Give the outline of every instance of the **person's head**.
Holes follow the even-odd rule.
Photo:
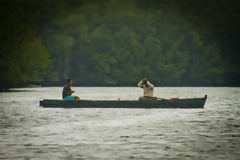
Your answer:
[[[144,85],[147,87],[149,86],[147,82],[148,82],[148,78],[143,78],[143,80],[142,80]]]
[[[67,79],[67,84],[71,86],[72,84],[72,79]]]
[[[143,78],[142,82],[143,81],[145,84],[148,80],[148,78]]]

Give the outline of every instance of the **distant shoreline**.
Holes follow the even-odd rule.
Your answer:
[[[44,88],[59,87],[64,87],[62,86],[42,86],[40,87],[15,87],[7,89],[1,90],[0,89],[0,93],[3,92],[32,92],[35,90],[27,90],[30,89]],[[240,86],[156,86],[154,87],[168,88],[166,87],[173,88],[199,88],[203,87],[208,88],[215,88],[213,87],[218,88],[240,88]],[[81,88],[88,87],[106,87],[104,88],[110,87],[108,88],[113,87],[128,87],[137,88],[137,86],[72,86],[73,88],[76,87],[83,87]]]

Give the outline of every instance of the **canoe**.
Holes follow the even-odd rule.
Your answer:
[[[166,99],[146,101],[132,100],[119,100],[121,101],[115,100],[117,101],[109,100],[81,100],[77,101],[71,100],[66,100],[46,99],[40,100],[40,106],[41,106],[45,108],[204,108],[205,103],[207,98],[207,95],[204,96],[206,97],[198,98],[177,99]]]

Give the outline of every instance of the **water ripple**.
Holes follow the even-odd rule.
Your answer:
[[[216,160],[221,159],[238,160],[240,156],[239,150],[240,146],[240,88],[205,88],[183,87],[175,88],[167,87],[155,89],[155,95],[162,97],[198,97],[208,94],[208,98],[205,109],[140,109],[52,109],[42,108],[38,107],[40,98],[61,98],[61,88],[54,87],[52,88],[46,88],[22,89],[30,92],[10,92],[0,93],[0,159],[87,159],[105,159],[109,160],[120,159],[157,159],[174,159],[179,160],[186,159],[203,160],[201,159]],[[87,87],[74,87],[76,94],[79,94],[81,98],[92,99],[122,99],[137,99],[142,93],[141,89],[130,87],[109,88]]]

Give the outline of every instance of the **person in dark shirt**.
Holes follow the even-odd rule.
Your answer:
[[[64,87],[62,93],[62,98],[65,100],[79,100],[81,99],[77,96],[72,96],[72,93],[76,92],[75,91],[71,89],[72,83],[73,83],[72,79],[68,79],[67,82],[67,83]]]

